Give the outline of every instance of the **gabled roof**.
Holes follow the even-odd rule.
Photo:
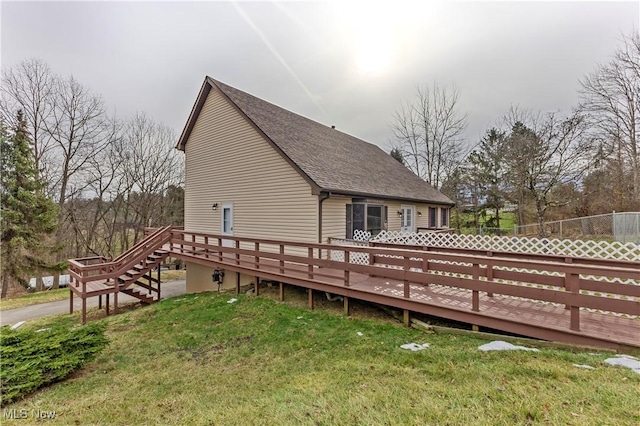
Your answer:
[[[417,176],[377,146],[289,111],[213,79],[207,76],[176,148],[183,150],[208,94],[212,88],[218,90],[314,188],[315,193],[321,192],[371,198],[393,199],[409,201],[453,205],[450,199]]]

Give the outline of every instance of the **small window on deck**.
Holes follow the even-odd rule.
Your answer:
[[[387,227],[387,214],[388,210],[387,206],[362,203],[346,204],[346,238],[352,239],[355,230],[363,230],[371,233],[372,236],[375,236]]]
[[[449,223],[449,209],[447,208],[441,208],[441,227],[446,228],[444,227],[448,227]]]
[[[428,226],[431,228],[436,228],[437,226],[437,209],[433,207],[429,207],[429,221]]]

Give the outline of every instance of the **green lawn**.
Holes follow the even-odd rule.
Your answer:
[[[198,425],[381,424],[404,425],[446,424],[455,425],[569,424],[634,425],[639,424],[640,376],[631,370],[607,366],[601,362],[612,354],[603,352],[576,352],[540,347],[541,352],[479,352],[476,347],[488,341],[479,338],[449,334],[431,334],[406,328],[380,316],[367,319],[349,318],[333,313],[342,306],[323,301],[315,311],[275,301],[268,296],[276,290],[265,290],[262,297],[215,293],[179,297],[103,319],[110,344],[94,360],[68,380],[38,392],[3,409],[56,411],[56,424],[191,424]],[[72,327],[79,323],[78,315],[31,322],[22,327],[41,328],[52,322]],[[431,347],[418,353],[400,349],[401,343],[431,343]],[[593,365],[595,370],[576,369],[572,363]]]
[[[30,293],[3,299],[0,300],[0,311],[18,308],[38,304],[67,299],[69,296],[69,289],[65,288],[64,289],[48,290],[40,292]],[[179,280],[184,280],[186,277],[186,270],[163,270],[161,273],[161,278],[163,282]]]
[[[0,310],[8,310],[37,304],[50,302],[65,299],[69,297],[69,289],[65,288],[61,288],[63,289],[49,290],[21,295],[0,300]]]

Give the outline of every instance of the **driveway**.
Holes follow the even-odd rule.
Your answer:
[[[39,304],[3,311],[0,312],[0,325],[10,325],[22,321],[26,321],[47,316],[60,314],[69,312],[69,299]],[[185,294],[186,290],[186,284],[184,279],[179,281],[170,281],[162,284],[161,293],[162,299],[169,298]],[[118,305],[133,302],[138,302],[139,300],[125,294],[121,293],[118,296]],[[98,297],[92,297],[87,299],[87,308],[98,307]],[[82,303],[80,297],[74,296],[74,310],[81,310]]]

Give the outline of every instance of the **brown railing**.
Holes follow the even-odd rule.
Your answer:
[[[173,230],[170,245],[171,253],[197,263],[225,265],[239,272],[346,295],[346,288],[352,289],[352,274],[361,274],[403,282],[403,297],[384,295],[395,300],[398,307],[413,306],[399,301],[412,299],[412,286],[442,285],[470,291],[472,313],[481,313],[480,293],[497,294],[565,305],[570,312],[570,323],[565,325],[572,331],[580,331],[580,308],[587,308],[640,317],[640,265],[636,262],[624,262],[600,260],[589,262],[583,259],[574,262],[573,258],[548,256],[486,253],[450,253],[391,247],[370,247],[318,244],[237,237],[179,230]],[[357,253],[368,255],[369,264],[356,264],[349,261]],[[332,260],[326,255],[331,251],[344,252],[344,260]],[[634,281],[630,284],[604,282],[602,278]],[[584,295],[583,290],[593,292]]]
[[[118,277],[124,274],[136,264],[145,259],[156,250],[160,248],[171,239],[171,225],[163,228],[158,228],[149,235],[119,256],[112,260],[102,257],[91,257],[68,260],[71,283],[74,287],[82,286],[82,294],[86,294],[87,284],[90,282],[103,281],[111,284],[117,289]]]

